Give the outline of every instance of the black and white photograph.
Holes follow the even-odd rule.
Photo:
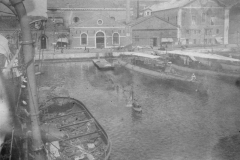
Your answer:
[[[240,0],[0,0],[0,160],[240,160]]]

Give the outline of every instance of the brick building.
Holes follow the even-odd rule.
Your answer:
[[[223,44],[228,44],[229,15],[229,9],[227,8],[216,0],[170,0],[172,1],[159,5],[155,5],[153,8],[152,14],[156,15],[162,18],[171,23],[176,24],[178,27],[179,25],[177,39],[178,37],[178,43],[182,45],[206,45]]]
[[[124,24],[116,21],[112,18],[107,17],[103,15],[96,14],[95,16],[87,21],[75,23],[71,25],[70,26],[70,39],[72,40],[71,47],[72,48],[109,48],[116,47],[125,46],[131,42],[129,42],[130,38],[130,32],[128,27]]]
[[[171,46],[176,43],[177,43],[177,35],[178,27],[175,25],[155,15],[151,15],[153,16],[142,17],[131,23],[130,24],[132,31],[132,41],[133,45],[138,46],[136,45],[145,46],[158,47],[162,45],[166,46],[166,45],[170,47]]]
[[[240,4],[238,4],[234,6],[230,9],[229,26],[229,43],[232,44],[238,44],[239,46],[240,42]]]
[[[75,23],[82,22],[83,22],[90,19],[96,14],[100,14],[110,18],[114,19],[119,22],[126,22],[126,1],[95,0],[48,0],[48,17],[52,18],[56,18],[60,17],[63,18],[64,23],[66,27],[67,27]],[[129,13],[132,14],[134,13]]]

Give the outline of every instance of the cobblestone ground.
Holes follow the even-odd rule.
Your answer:
[[[38,76],[39,96],[39,101],[43,102],[47,99],[56,96],[69,96],[77,99],[81,101],[85,104],[106,130],[110,137],[112,142],[112,149],[111,160],[234,160],[240,158],[240,140],[239,133],[240,125],[239,120],[240,110],[239,106],[240,102],[240,90],[233,85],[225,82],[207,77],[204,78],[204,84],[208,91],[208,95],[203,97],[192,91],[189,91],[185,88],[174,86],[164,81],[143,76],[136,73],[132,73],[124,68],[118,68],[114,71],[101,72],[94,67],[91,62],[68,62],[66,63],[44,63],[42,68],[43,74]],[[144,112],[140,115],[135,113],[131,109],[126,107],[132,83],[134,87],[135,97],[142,106]]]

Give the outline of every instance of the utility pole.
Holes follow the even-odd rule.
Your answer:
[[[39,123],[39,119],[38,112],[39,114],[38,98],[37,94],[36,81],[34,67],[34,58],[33,54],[34,52],[33,47],[33,43],[31,35],[31,32],[29,24],[29,19],[27,15],[25,7],[23,3],[23,0],[9,0],[12,6],[14,6],[15,10],[20,21],[20,23],[22,34],[22,41],[24,57],[24,63],[26,64],[28,81],[29,106],[30,108],[31,117],[32,141],[32,146],[35,153],[35,159],[38,160],[42,160],[46,159],[43,150],[43,141],[42,143],[40,128]]]

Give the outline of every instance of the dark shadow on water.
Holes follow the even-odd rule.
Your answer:
[[[137,112],[132,109],[131,108],[132,115],[131,113],[132,121],[132,122],[141,123],[142,119],[143,113],[141,113]]]
[[[232,77],[222,76],[218,76],[217,79],[228,84],[233,85],[240,89],[240,77],[236,78],[237,77]]]
[[[129,70],[128,70],[123,67],[115,67],[115,70],[103,71],[98,70],[95,66],[91,66],[87,72],[85,73],[88,80],[91,85],[95,87],[98,87],[109,90],[114,90],[117,86],[121,85],[119,86],[125,87],[131,85],[133,81],[133,77]]]
[[[161,89],[166,90],[173,89],[177,91],[185,94],[192,95],[199,97],[200,99],[204,98],[205,100],[208,96],[207,89],[202,86],[202,84],[198,84],[198,83],[176,80],[168,79],[169,80],[161,79],[160,79],[149,77],[142,75],[141,78],[142,84],[150,88],[157,88],[161,87]]]
[[[239,160],[240,158],[240,136],[239,134],[237,135],[233,135],[228,137],[224,137],[220,139],[219,140],[217,144],[213,147],[212,154],[212,160]]]

